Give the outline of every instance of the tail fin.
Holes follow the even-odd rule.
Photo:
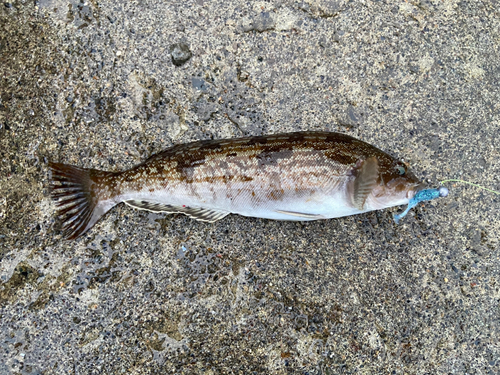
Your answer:
[[[50,190],[52,199],[55,201],[58,208],[58,216],[62,223],[63,236],[69,240],[74,239],[80,236],[90,229],[100,218],[116,204],[111,197],[103,197],[99,195],[103,187],[114,173],[81,168],[65,164],[49,162],[49,167],[51,172],[50,181]]]

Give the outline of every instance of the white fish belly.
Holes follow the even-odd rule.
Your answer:
[[[360,210],[350,204],[346,190],[346,184],[343,183],[326,192],[319,190],[299,194],[292,191],[284,191],[281,196],[272,196],[267,189],[260,192],[243,185],[234,185],[229,188],[225,186],[214,186],[210,184],[200,184],[195,187],[182,185],[173,188],[157,190],[152,192],[147,190],[136,192],[130,192],[121,196],[119,200],[143,200],[148,202],[180,207],[201,208],[253,217],[277,220],[304,221],[342,217],[370,211],[372,209]]]
[[[316,194],[308,198],[303,198],[287,199],[280,201],[271,201],[266,204],[249,207],[248,206],[235,208],[234,212],[244,216],[264,218],[278,220],[303,221],[309,221],[313,220],[335,218],[357,214],[365,212],[351,206],[342,191],[331,195]]]

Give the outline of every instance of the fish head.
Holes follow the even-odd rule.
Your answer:
[[[378,158],[379,163],[377,184],[368,198],[368,203],[372,209],[379,209],[401,205],[408,204],[409,200],[419,191],[426,187],[413,173],[403,161],[387,156],[389,157]]]

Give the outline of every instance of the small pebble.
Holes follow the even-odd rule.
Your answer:
[[[253,19],[253,23],[252,27],[254,31],[255,30],[259,32],[264,32],[264,31],[273,29],[275,26],[275,22],[273,18],[269,12],[262,12]]]
[[[172,60],[172,63],[176,66],[180,66],[187,62],[191,57],[192,55],[188,45],[184,43],[177,43],[170,46],[170,52]]]

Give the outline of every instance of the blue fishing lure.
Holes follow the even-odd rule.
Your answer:
[[[445,187],[441,187],[437,189],[428,189],[422,190],[415,194],[415,196],[410,200],[408,205],[405,211],[400,214],[395,214],[394,217],[396,224],[398,224],[400,220],[408,213],[410,209],[416,206],[419,202],[431,200],[441,197],[446,197],[450,191]]]

